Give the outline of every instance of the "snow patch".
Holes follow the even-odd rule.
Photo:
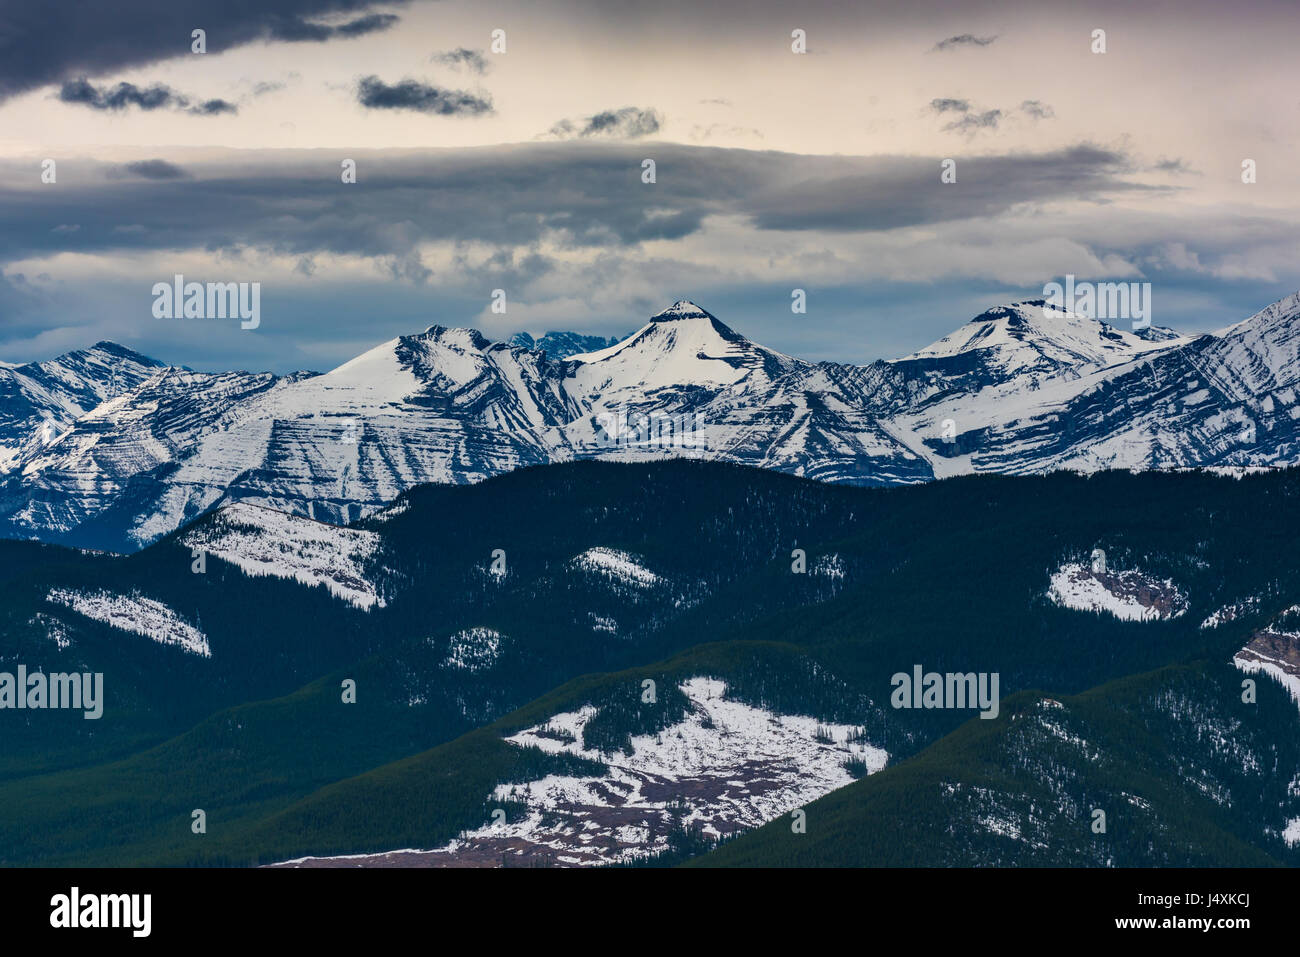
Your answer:
[[[716,836],[760,825],[854,780],[844,766],[849,759],[863,762],[870,774],[883,768],[888,758],[883,750],[856,740],[861,730],[852,726],[828,724],[806,716],[779,715],[727,699],[724,681],[696,676],[679,686],[695,710],[689,717],[657,734],[632,737],[630,751],[609,755],[584,747],[584,728],[598,711],[592,706],[559,715],[507,738],[512,744],[579,756],[607,764],[604,777],[550,776],[524,784],[502,785],[493,793],[493,800],[524,802],[530,811],[524,819],[504,826],[490,826],[466,835],[464,841],[511,837],[571,854],[579,864],[595,864],[634,859],[667,848],[668,804],[682,800],[686,805],[679,826],[697,825],[704,834]]]
[[[503,636],[498,632],[482,626],[459,631],[449,639],[449,652],[443,663],[444,667],[473,672],[478,672],[491,668],[499,658]]]
[[[55,643],[56,647],[60,650],[70,647],[72,643],[65,625],[58,619],[42,613],[38,613],[28,620],[28,625],[35,628],[43,629],[47,638]]]
[[[57,588],[51,590],[45,598],[49,602],[67,607],[84,616],[127,632],[143,635],[163,644],[174,644],[186,651],[207,658],[212,656],[206,636],[184,620],[174,611],[160,602],[134,594],[129,596],[116,595],[106,591],[86,592]]]
[[[855,780],[844,766],[849,761],[861,762],[871,774],[886,766],[887,753],[860,740],[860,728],[825,723],[808,716],[780,715],[727,699],[724,681],[696,676],[680,685],[694,713],[657,734],[632,737],[630,753],[604,754],[584,747],[583,730],[599,710],[589,705],[567,712],[504,739],[513,745],[578,756],[606,764],[606,773],[595,776],[550,775],[530,782],[497,786],[490,800],[525,804],[523,818],[470,831],[443,847],[423,852],[407,850],[327,859],[297,859],[288,865],[317,860],[358,861],[384,865],[388,854],[418,854],[423,864],[498,863],[505,854],[582,867],[636,860],[667,849],[671,832],[688,827],[714,837],[761,825]]]
[[[819,575],[834,579],[841,579],[845,578],[844,562],[838,554],[831,554],[820,558],[813,566],[812,571],[814,575]]]
[[[192,549],[199,549],[233,565],[251,577],[269,576],[298,582],[310,586],[323,585],[330,594],[363,610],[386,605],[375,584],[366,577],[365,566],[378,550],[381,541],[378,533],[330,525],[287,513],[238,502],[221,509],[211,521],[181,537],[181,544]]]
[[[1238,669],[1247,674],[1264,673],[1283,686],[1289,693],[1295,702],[1300,706],[1300,675],[1294,674],[1294,666],[1289,665],[1285,660],[1273,657],[1252,647],[1241,651],[1233,659],[1233,663]]]
[[[1216,627],[1235,620],[1247,614],[1257,611],[1260,603],[1260,598],[1251,596],[1242,601],[1228,604],[1218,609],[1205,619],[1199,627],[1203,630]]]
[[[1082,563],[1066,563],[1051,578],[1047,595],[1054,603],[1076,610],[1108,613],[1122,620],[1139,621],[1163,620],[1179,617],[1187,611],[1187,598],[1172,581],[1156,579],[1137,570],[1094,572]]]
[[[594,547],[573,558],[570,563],[572,567],[599,574],[619,582],[642,588],[652,587],[661,580],[659,576],[642,565],[637,557],[625,552],[603,547]]]

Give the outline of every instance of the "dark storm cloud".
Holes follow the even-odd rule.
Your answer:
[[[1052,107],[1037,100],[1026,100],[1022,102],[1020,109],[1027,115],[1035,119],[1047,119],[1054,118],[1055,114]]]
[[[191,56],[191,30],[206,29],[208,53],[216,53],[261,40],[289,42],[317,42],[354,37],[389,28],[398,20],[394,14],[369,13],[375,0],[167,0],[116,0],[112,3],[77,2],[73,0],[49,0],[39,3],[5,2],[0,10],[0,100],[29,90],[83,76],[100,76],[173,58]],[[319,19],[349,15],[353,18],[339,25],[321,24]],[[384,6],[405,5],[409,0],[385,0]]]
[[[167,107],[183,106],[187,101],[168,86],[159,83],[146,88],[123,82],[114,87],[95,88],[85,77],[63,84],[58,97],[62,102],[83,105],[99,110],[120,110],[132,105],[146,111]]]
[[[563,119],[550,128],[549,135],[561,138],[580,137],[636,138],[658,132],[662,125],[662,117],[655,109],[642,109],[634,107],[625,107],[617,110],[607,110],[581,120]]]
[[[358,102],[371,109],[403,109],[440,115],[477,115],[493,113],[491,98],[460,90],[440,89],[412,79],[405,79],[395,84],[387,84],[374,75],[360,79],[357,90]]]
[[[334,35],[346,37],[355,37],[385,30],[399,22],[400,17],[393,14],[382,14],[374,13],[352,20],[334,28]]]
[[[454,50],[434,53],[430,59],[435,62],[457,69],[464,67],[477,74],[482,75],[487,72],[489,65],[483,54],[478,51],[462,47]]]
[[[277,17],[269,26],[268,35],[270,39],[286,42],[323,42],[336,37],[355,37],[385,30],[399,21],[400,17],[390,14],[370,14],[339,25],[333,25],[309,21],[295,16]]]
[[[185,178],[187,174],[184,169],[177,165],[161,159],[153,159],[128,163],[117,170],[110,170],[107,175],[114,177],[129,175],[151,180],[171,180]]]
[[[237,108],[231,103],[222,99],[214,99],[193,103],[189,97],[162,83],[143,88],[123,81],[115,86],[96,87],[83,77],[63,84],[58,97],[62,102],[86,106],[99,111],[120,111],[132,105],[146,111],[161,109],[180,109],[196,115],[212,115],[237,112]]]
[[[60,188],[0,189],[0,262],[63,250],[264,248],[300,257],[326,252],[391,258],[402,275],[414,275],[421,267],[409,255],[424,241],[476,242],[517,249],[545,238],[574,247],[615,249],[650,240],[674,240],[697,232],[710,215],[740,216],[767,230],[869,232],[995,216],[1027,203],[1101,199],[1131,190],[1155,190],[1125,181],[1134,166],[1125,154],[1086,145],[1049,153],[981,157],[958,160],[958,187],[940,184],[940,157],[829,157],[661,144],[656,150],[658,186],[646,186],[640,180],[643,152],[616,145],[555,143],[455,150],[348,152],[324,160],[320,151],[263,151],[255,165],[234,152],[224,159],[185,162],[185,179],[108,179],[118,167],[85,161],[83,167],[60,165]],[[358,185],[340,185],[340,160],[346,156],[357,161]],[[15,161],[0,163],[0,183],[26,182]],[[50,229],[66,222],[82,226],[74,236],[56,235]]]
[[[907,157],[877,158],[863,164],[852,160],[830,165],[834,171],[781,188],[773,188],[747,203],[760,228],[792,230],[872,231],[990,217],[1005,213],[1018,204],[1070,199],[1099,200],[1109,194],[1146,188],[1125,181],[1125,175],[1134,171],[1133,163],[1122,153],[1086,144],[1048,153],[974,157],[957,161],[957,187],[940,184],[940,160]]]
[[[1186,174],[1196,174],[1199,172],[1194,169],[1181,158],[1170,158],[1160,157],[1152,168],[1156,171],[1169,173]]]
[[[998,36],[980,37],[967,33],[947,38],[936,43],[933,49],[935,51],[945,51],[965,47],[984,47],[990,45],[996,40]]]

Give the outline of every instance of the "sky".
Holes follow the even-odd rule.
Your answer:
[[[326,0],[0,1],[0,361],[29,362],[109,339],[168,362],[198,369],[326,370],[387,339],[436,325],[476,327],[492,338],[557,330],[621,336],[676,299],[691,298],[750,339],[795,356],[862,363],[915,352],[995,304],[1042,297],[1044,284],[1062,279],[1151,282],[1152,322],[1192,334],[1227,326],[1300,288],[1300,179],[1296,170],[1300,67],[1292,53],[1295,5],[1281,2],[829,2],[495,2]],[[153,287],[179,273],[189,282],[260,282],[261,323],[155,317]],[[806,313],[791,312],[793,289],[806,291]],[[956,182],[940,181],[945,159],[953,161]],[[1242,163],[1254,160],[1255,182],[1243,183]],[[505,312],[493,311],[493,290],[504,290]],[[654,160],[654,183],[643,182],[644,161]]]

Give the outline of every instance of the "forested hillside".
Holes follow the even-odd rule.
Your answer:
[[[1300,597],[1300,474],[1282,471],[1237,479],[1201,473],[969,477],[892,490],[831,486],[738,466],[675,460],[634,466],[586,462],[525,469],[469,487],[417,487],[384,512],[348,530],[256,510],[217,512],[128,558],[0,542],[4,619],[0,669],[103,672],[105,716],[92,722],[73,712],[8,711],[0,767],[0,860],[9,863],[268,863],[303,856],[427,849],[472,863],[569,863],[542,839],[566,840],[564,819],[598,810],[609,829],[595,864],[694,853],[727,836],[716,863],[1243,863],[1286,859],[1285,822],[1295,817],[1298,711],[1280,684],[1259,673],[1258,703],[1245,705],[1232,657]],[[997,674],[1002,703],[995,721],[966,708],[895,709],[891,676],[923,671]],[[1052,589],[1066,567],[1115,608],[1091,612]],[[142,609],[199,644],[187,647],[122,627]],[[608,799],[541,793],[547,775],[597,780]],[[1097,842],[1076,814],[1109,807],[1111,843]],[[1138,832],[1120,808],[1124,790],[1153,808]],[[1038,727],[1044,717],[1103,756],[1072,750]],[[791,834],[784,801],[807,809],[807,833]],[[743,742],[759,757],[727,767],[728,741]],[[207,833],[191,833],[193,809],[207,812]],[[1042,695],[1064,703],[1060,712],[1035,712]],[[482,830],[504,811],[501,836]],[[1187,790],[1192,770],[1213,782]],[[1105,573],[1085,571],[1104,550]]]

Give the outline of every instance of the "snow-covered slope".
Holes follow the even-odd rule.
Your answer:
[[[1300,606],[1293,606],[1278,616],[1265,627],[1256,631],[1249,642],[1234,656],[1233,664],[1245,673],[1263,673],[1286,688],[1295,702],[1300,706]]]
[[[88,349],[72,352],[50,361],[20,365],[0,364],[0,473],[9,470],[25,453],[50,444],[74,421],[106,400],[128,392],[162,368],[162,364],[111,342],[100,342]]]
[[[371,562],[379,548],[380,536],[375,532],[340,527],[245,503],[237,503],[221,508],[211,519],[182,535],[180,544],[216,557],[235,566],[249,576],[269,576],[297,581],[310,586],[323,585],[331,594],[363,610],[386,606],[369,574]]]
[[[488,800],[526,805],[522,820],[488,824],[441,848],[289,861],[285,865],[359,866],[392,863],[395,858],[428,866],[498,864],[503,854],[565,866],[597,865],[630,861],[666,850],[674,830],[693,828],[712,838],[759,826],[855,780],[845,765],[853,763],[867,774],[884,768],[888,754],[859,739],[860,728],[822,723],[811,717],[775,714],[727,698],[725,682],[697,676],[680,685],[693,710],[687,718],[654,735],[633,737],[630,752],[604,753],[584,745],[584,728],[598,712],[593,706],[561,714],[505,739],[514,745],[576,756],[605,764],[606,772],[599,776],[552,775],[526,783],[500,785]]]
[[[1300,291],[1280,300],[1241,322],[1218,332],[1203,349],[1203,357],[1216,367],[1215,382],[1234,396],[1247,399],[1280,389],[1293,387],[1300,383]]]
[[[647,568],[634,556],[618,550],[601,547],[594,547],[575,557],[570,564],[574,569],[601,577],[617,584],[624,584],[639,588],[652,587],[660,581],[660,576]]]
[[[81,591],[66,589],[52,589],[45,598],[50,603],[65,606],[86,617],[109,625],[123,631],[144,636],[164,645],[176,645],[188,652],[206,658],[211,657],[211,650],[206,636],[163,603],[138,595],[123,595],[102,591]]]
[[[731,461],[834,482],[895,485],[972,472],[1039,473],[1056,469],[1250,467],[1295,463],[1300,457],[1300,299],[1298,293],[1215,335],[1190,339],[1157,328],[1134,333],[1028,301],[991,309],[943,339],[904,359],[861,366],[803,361],[756,345],[689,300],[678,300],[621,343],[559,359],[537,349],[491,342],[474,330],[439,327],[387,341],[324,375],[201,374],[166,367],[107,343],[38,367],[0,368],[0,386],[13,398],[0,417],[0,528],[9,535],[130,551],[221,505],[240,500],[341,525],[373,513],[415,483],[472,483],[519,467],[580,457],[630,461],[671,456]]]
[[[895,360],[895,364],[949,361],[956,367],[963,362],[977,366],[987,375],[1002,380],[1013,380],[1018,376],[1038,374],[1064,374],[1078,376],[1086,372],[1126,362],[1138,356],[1188,342],[1186,338],[1167,332],[1157,340],[1047,305],[1043,300],[1033,300],[990,309],[939,341],[903,359]]]

